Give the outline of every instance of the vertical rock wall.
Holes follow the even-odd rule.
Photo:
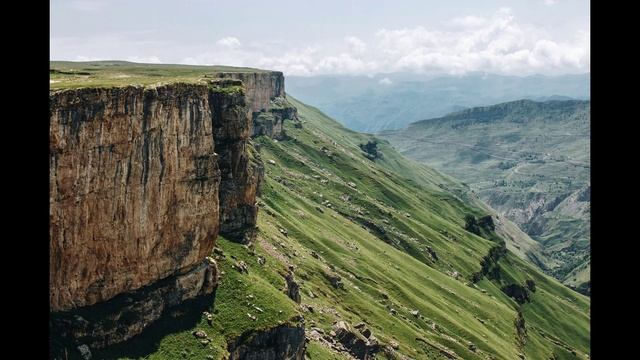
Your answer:
[[[52,312],[52,331],[95,347],[102,347],[124,341],[141,332],[171,307],[196,296],[212,293],[217,285],[218,271],[210,255],[218,233],[247,244],[253,236],[257,218],[256,198],[264,171],[259,156],[250,144],[250,138],[254,133],[255,114],[271,111],[280,117],[280,125],[258,134],[277,137],[281,134],[282,112],[291,117],[295,108],[283,111],[284,79],[281,73],[258,72],[254,73],[233,73],[224,80],[211,80],[209,84],[173,84],[155,87],[90,88],[54,91],[50,93],[50,308]]]
[[[213,248],[219,227],[218,195],[220,183],[220,173],[214,147],[213,129],[207,87],[177,84],[147,89],[132,87],[109,89],[92,89],[70,90],[53,93],[50,98],[50,274],[51,311],[59,311],[90,305],[113,298],[117,294],[139,288],[199,264]]]

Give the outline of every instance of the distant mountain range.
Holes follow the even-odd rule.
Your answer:
[[[398,73],[372,76],[327,76],[305,77],[289,76],[287,82],[287,92],[303,101],[316,106],[351,129],[366,132],[375,132],[391,129],[400,129],[411,123],[422,119],[438,117],[456,111],[472,107],[489,105],[521,99],[528,99],[537,101],[578,99],[585,100],[590,98],[590,74],[551,76],[536,75],[524,77],[474,73],[463,76],[430,77],[421,75]]]
[[[381,132],[379,136],[390,141],[401,153],[444,172],[468,183],[484,201],[516,223],[542,246],[541,250],[529,249],[525,254],[548,273],[585,293],[589,293],[590,251],[590,101],[568,100],[553,100],[542,102],[520,100],[491,106],[467,109],[438,118],[416,122],[402,130]]]

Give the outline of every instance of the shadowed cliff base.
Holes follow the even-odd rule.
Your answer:
[[[188,300],[168,310],[157,320],[150,325],[140,334],[124,342],[106,347],[102,349],[91,350],[94,359],[144,358],[158,351],[161,340],[170,334],[177,333],[194,328],[201,319],[204,311],[214,311],[216,295],[216,291],[213,293]],[[67,338],[62,338],[55,328],[50,328],[50,350],[51,348],[50,359],[83,359],[77,348],[83,343]],[[115,304],[105,304],[113,308]],[[94,311],[95,316],[100,315]]]

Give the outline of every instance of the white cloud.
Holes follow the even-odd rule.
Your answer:
[[[349,36],[345,38],[345,39],[351,51],[357,53],[361,53],[365,51],[366,49],[366,43],[357,37],[353,36]]]
[[[558,38],[558,34],[550,34],[544,28],[522,22],[507,8],[502,8],[489,16],[468,15],[455,18],[441,24],[379,30],[369,35],[351,35],[319,43],[294,45],[290,42],[275,39],[266,43],[255,42],[241,43],[237,37],[227,36],[207,45],[187,44],[145,40],[154,34],[140,33],[122,33],[84,39],[72,38],[52,38],[51,47],[52,58],[66,58],[57,54],[73,54],[70,59],[81,53],[88,59],[129,59],[134,61],[153,62],[163,61],[188,64],[246,66],[284,71],[288,75],[353,74],[368,75],[401,71],[420,73],[435,73],[461,74],[478,71],[491,73],[524,75],[536,73],[551,74],[588,72],[590,68],[590,32],[588,28],[576,32],[573,37]]]
[[[544,4],[548,6],[550,6],[554,5],[559,1],[555,0],[544,0]]]
[[[379,79],[379,84],[384,85],[391,85],[392,83],[392,81],[387,77],[384,78],[380,80]]]
[[[218,44],[218,45],[232,49],[236,49],[241,47],[241,44],[239,40],[235,37],[225,37],[220,39],[215,43]]]

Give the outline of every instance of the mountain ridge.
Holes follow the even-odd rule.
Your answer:
[[[380,132],[379,136],[388,140],[404,154],[435,167],[465,181],[470,181],[483,200],[516,223],[543,246],[544,251],[531,253],[528,257],[543,269],[576,288],[576,280],[585,276],[569,276],[574,266],[582,266],[589,251],[589,184],[590,159],[589,150],[590,128],[589,122],[590,100],[554,100],[542,102],[523,99],[509,102],[463,110],[440,117],[410,123],[404,130]]]

